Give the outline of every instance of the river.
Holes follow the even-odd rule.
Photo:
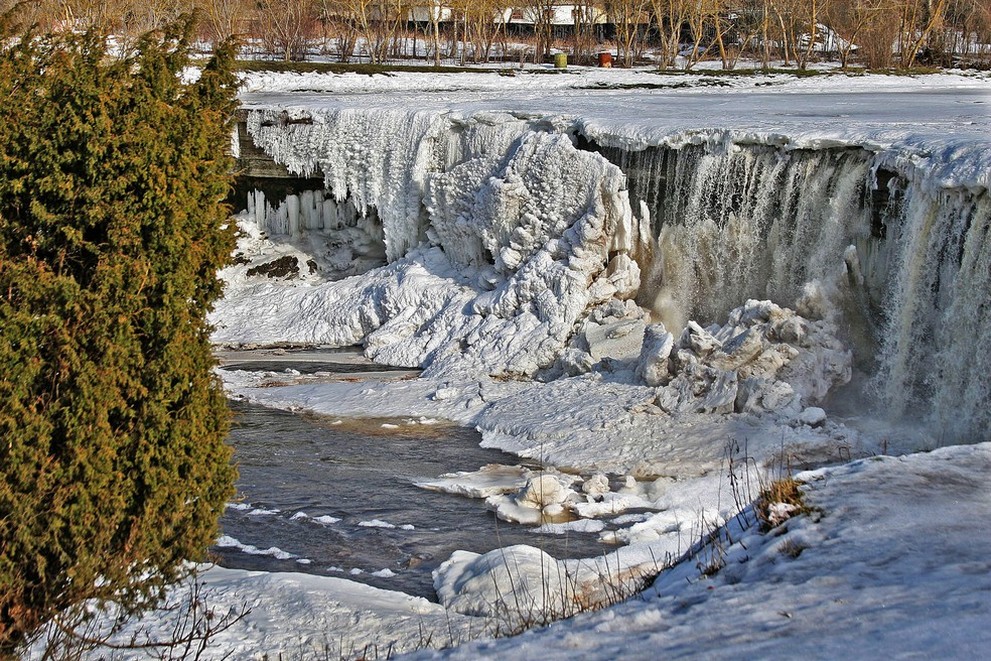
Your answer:
[[[421,489],[413,483],[457,470],[473,470],[490,463],[518,464],[518,457],[479,447],[480,436],[476,431],[441,422],[398,420],[355,420],[291,413],[234,401],[235,420],[229,437],[240,472],[237,501],[229,505],[221,520],[222,538],[212,550],[221,566],[270,571],[292,571],[343,576],[381,587],[435,599],[431,571],[458,549],[479,552],[520,543],[536,546],[557,557],[590,557],[609,551],[594,534],[570,533],[566,536],[538,534],[527,528],[502,522],[484,508],[483,501]]]

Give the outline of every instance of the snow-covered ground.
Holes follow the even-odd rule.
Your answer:
[[[991,563],[986,552],[991,539],[991,493],[985,480],[991,467],[991,445],[985,443],[899,457],[876,457],[800,474],[807,505],[817,509],[812,515],[792,519],[763,535],[751,527],[729,526],[730,537],[700,553],[701,563],[716,561],[724,566],[710,576],[701,576],[697,561],[687,561],[661,576],[650,589],[625,603],[508,639],[478,642],[438,654],[422,654],[417,658],[540,658],[545,659],[686,658],[728,659],[751,658],[983,658],[991,647]]]
[[[330,206],[293,212],[295,236],[266,235],[258,225],[265,212],[242,217],[241,263],[227,270],[228,295],[214,313],[218,342],[232,344],[302,343],[344,345],[360,343],[376,361],[427,369],[421,378],[352,381],[309,375],[225,371],[229,393],[267,406],[342,416],[443,418],[480,429],[484,443],[543,463],[545,472],[509,469],[441,477],[425,486],[470,495],[505,519],[595,531],[612,545],[600,560],[577,562],[520,546],[480,556],[458,552],[434,576],[441,606],[335,579],[209,569],[202,578],[219,609],[249,605],[253,612],[212,641],[218,657],[362,655],[367,644],[394,651],[467,643],[442,655],[538,657],[879,655],[977,656],[991,646],[987,547],[991,504],[985,480],[991,461],[989,443],[943,448],[942,430],[833,409],[828,394],[849,381],[854,370],[840,292],[876,255],[842,242],[816,256],[824,265],[808,283],[796,280],[797,301],[734,301],[719,319],[673,321],[632,302],[659,245],[618,168],[572,144],[575,135],[633,152],[651,146],[703,145],[717,156],[757,144],[788,152],[842,146],[865,148],[876,160],[866,168],[889,167],[910,180],[919,210],[965,198],[974,210],[964,234],[985,223],[991,174],[991,77],[967,72],[915,77],[661,76],[653,72],[571,68],[567,73],[334,75],[248,74],[242,98],[256,142],[294,170],[321,171],[362,232],[333,235],[357,255],[371,242],[383,240],[386,264],[354,277],[329,281],[319,270],[336,259],[317,254],[302,229],[329,231]],[[799,469],[814,516],[800,516],[765,535],[733,517],[782,466]],[[952,342],[945,327],[942,345],[977,347],[959,363],[978,370],[987,362],[987,249],[957,241],[971,275],[967,312],[957,315],[970,338]],[[723,523],[730,536],[665,571],[641,597],[516,638],[473,642],[551,612],[573,613],[572,603],[600,606],[631,590]],[[249,269],[286,254],[315,265],[290,278],[249,275]],[[956,389],[961,404],[985,398],[986,375]],[[904,344],[933,343],[910,332],[919,306],[906,304]],[[910,351],[894,342],[885,351],[930,359],[938,350]],[[826,206],[845,193],[829,184],[818,199]],[[356,221],[364,207],[378,211],[377,225]],[[911,370],[892,358],[891,375]],[[986,430],[958,440],[987,441]]]

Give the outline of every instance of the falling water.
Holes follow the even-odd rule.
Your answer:
[[[655,259],[638,301],[654,310],[669,326],[680,327],[689,319],[715,320],[748,298],[770,299],[792,305],[807,281],[827,281],[844,272],[844,252],[848,245],[870,234],[870,212],[864,200],[871,167],[870,154],[852,149],[782,151],[774,147],[732,145],[715,149],[699,145],[676,150],[659,148],[633,153],[608,153],[628,174],[631,199],[644,201],[650,212],[653,232],[657,242]]]
[[[925,404],[925,416],[944,440],[989,440],[991,436],[991,249],[991,200],[987,191],[974,192],[957,189],[933,190],[898,179],[891,181],[894,202],[886,238],[889,270],[879,361],[880,369],[872,385],[891,415],[901,417],[913,411],[919,403]]]
[[[679,327],[689,319],[716,321],[746,298],[769,299],[792,306],[810,281],[826,290],[863,362],[872,372],[868,389],[880,413],[893,418],[922,417],[942,440],[988,440],[991,418],[991,200],[987,191],[936,187],[916,174],[887,171],[873,152],[856,148],[786,150],[768,145],[719,144],[627,152],[619,149],[597,149],[627,173],[632,202],[642,201],[651,217],[655,256],[638,299],[670,326]]]

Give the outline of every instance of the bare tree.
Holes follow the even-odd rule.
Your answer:
[[[341,15],[346,17],[353,27],[355,35],[355,46],[366,53],[373,62],[377,52],[374,46],[375,40],[375,24],[377,13],[375,0],[340,0],[339,4]],[[351,50],[346,57],[342,48],[341,53],[342,59],[350,56]]]
[[[650,0],[613,0],[605,5],[615,26],[618,54],[618,58],[621,64],[626,67],[632,66],[637,57],[642,51],[641,41],[643,40],[645,31],[650,22],[651,11],[652,7]]]
[[[256,0],[254,22],[256,33],[262,40],[267,50],[287,61],[293,61],[305,59],[308,41],[315,24],[315,15],[312,0]]]
[[[348,63],[353,54],[360,35],[358,24],[353,15],[349,3],[345,0],[315,0],[316,19],[320,22],[322,37],[322,49],[325,53],[330,52],[330,42],[335,44],[339,62]]]
[[[658,66],[662,69],[673,68],[679,51],[682,26],[687,22],[690,5],[688,0],[651,0],[651,9],[660,34],[661,48],[661,60]]]
[[[575,0],[572,13],[574,34],[573,56],[575,61],[579,63],[589,63],[592,58],[592,51],[596,42],[596,26],[604,20],[605,12],[601,5],[595,0]]]
[[[889,30],[886,35],[879,28],[882,22],[888,20],[891,10],[890,0],[848,0],[844,2],[834,2],[827,13],[830,26],[844,39],[837,45],[842,68],[847,70],[855,48],[863,52],[871,66],[878,66],[878,59],[883,55],[888,63],[891,58],[891,45],[894,39]]]
[[[934,36],[940,34],[944,26],[944,22],[947,0],[909,0],[904,4],[903,27],[900,52],[901,58],[901,65],[906,68],[914,67],[921,52],[924,48],[928,50],[935,46]]]
[[[524,4],[520,6],[524,17],[532,22],[536,41],[536,47],[534,57],[534,63],[540,63],[550,56],[553,39],[553,29],[556,13],[556,0],[523,0]]]
[[[465,19],[467,41],[471,43],[472,51],[472,58],[474,62],[487,62],[490,58],[493,45],[504,27],[504,17],[506,6],[503,0],[477,0],[466,8]]]
[[[723,51],[725,68],[734,69],[743,53],[749,51],[758,43],[762,43],[761,52],[763,65],[766,70],[770,64],[767,55],[767,44],[761,42],[762,38],[766,39],[767,15],[763,8],[764,2],[759,0],[747,0],[734,14],[731,21],[729,15],[724,22],[725,30],[735,32],[735,43],[731,48],[728,44]]]
[[[793,34],[795,38],[793,46],[799,70],[806,69],[812,55],[817,47],[821,21],[826,11],[828,0],[803,0],[793,5],[797,28]]]
[[[245,33],[246,29],[245,23],[248,13],[247,0],[201,0],[200,8],[204,15],[211,38],[218,42],[223,41],[235,35]]]
[[[404,0],[347,0],[358,25],[364,41],[364,47],[372,63],[383,63],[396,47],[396,40],[399,28],[406,21],[408,6]]]
[[[959,35],[959,43],[954,45],[954,52],[962,56],[966,63],[978,66],[991,66],[991,5],[981,0],[955,0],[950,12],[958,29],[953,35]]]
[[[445,8],[439,0],[431,0],[430,4],[428,8],[429,14],[430,34],[432,42],[433,60],[435,67],[439,67],[441,63],[440,38],[440,23],[442,19],[443,21]]]
[[[722,42],[722,32],[721,17],[724,10],[723,0],[689,0],[685,20],[689,27],[693,40],[685,56],[685,69],[689,70],[698,62],[709,47]]]

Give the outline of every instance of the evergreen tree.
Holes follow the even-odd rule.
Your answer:
[[[0,657],[11,655],[27,636],[62,610],[86,600],[113,601],[132,613],[150,606],[185,570],[184,560],[200,558],[216,534],[218,517],[232,491],[235,472],[225,440],[229,419],[226,402],[214,375],[205,315],[222,291],[215,274],[233,249],[233,230],[225,204],[232,164],[228,153],[235,98],[232,43],[219,48],[196,82],[183,82],[193,21],[142,38],[132,53],[110,55],[105,38],[97,34],[15,35],[0,29],[0,99],[5,111],[0,127],[0,576]]]

